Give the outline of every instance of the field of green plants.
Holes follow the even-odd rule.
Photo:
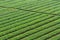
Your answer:
[[[0,40],[60,40],[60,1],[56,0],[0,0]]]

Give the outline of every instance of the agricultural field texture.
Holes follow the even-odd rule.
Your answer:
[[[60,1],[58,0],[0,0],[0,40],[60,40]]]

